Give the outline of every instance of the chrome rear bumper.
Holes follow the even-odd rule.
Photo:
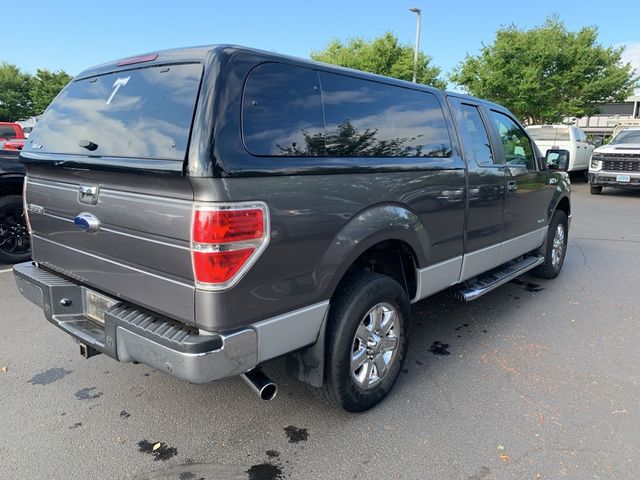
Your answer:
[[[139,362],[193,383],[204,383],[241,374],[256,367],[258,359],[258,342],[256,330],[250,327],[229,332],[203,334],[176,321],[165,318],[119,301],[104,312],[104,325],[86,317],[84,287],[62,276],[39,267],[31,262],[27,262],[13,266],[17,287],[24,297],[42,308],[48,321],[52,323],[73,337],[79,342],[122,362]]]

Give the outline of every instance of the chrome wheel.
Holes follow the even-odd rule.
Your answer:
[[[556,229],[553,240],[551,254],[551,260],[552,266],[556,269],[560,267],[565,246],[565,228],[563,224],[559,223]]]
[[[356,331],[352,345],[351,358],[351,373],[357,385],[362,388],[366,389],[374,387],[383,379],[396,359],[397,348],[402,334],[398,310],[388,303],[378,303],[365,314]]]

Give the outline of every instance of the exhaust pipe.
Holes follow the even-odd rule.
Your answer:
[[[274,399],[277,394],[277,385],[272,381],[259,369],[255,369],[242,374],[241,377],[262,400],[269,401]]]

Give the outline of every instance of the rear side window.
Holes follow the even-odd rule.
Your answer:
[[[317,73],[313,70],[274,63],[265,63],[254,68],[247,78],[243,95],[243,137],[247,150],[254,155],[271,156],[320,156],[325,154],[321,97]]]
[[[5,139],[15,139],[16,135],[15,131],[13,127],[0,125],[0,138]]]
[[[335,74],[320,72],[326,127],[326,143],[327,151],[330,156],[365,157],[450,157],[452,153],[451,140],[441,107],[437,99],[433,94]]]
[[[340,75],[277,63],[265,63],[254,68],[247,78],[243,94],[242,113],[242,133],[245,146],[251,154],[261,156],[392,157],[450,157],[452,153],[451,141],[443,112],[437,98],[433,94]]]
[[[198,64],[156,66],[126,71],[122,71],[75,81],[68,85],[44,113],[27,142],[24,151],[36,149],[40,152],[171,160],[185,160],[192,121],[202,73],[202,66]],[[81,142],[91,142],[89,150],[80,146]]]
[[[467,159],[474,158],[477,164],[481,166],[489,166],[494,164],[494,159],[488,135],[478,108],[474,106],[466,104],[461,104],[460,107],[455,109],[459,124],[463,134],[462,139],[464,149]]]

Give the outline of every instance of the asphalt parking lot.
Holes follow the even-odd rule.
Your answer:
[[[525,276],[470,304],[459,304],[448,291],[414,305],[414,334],[407,362],[394,391],[382,405],[364,414],[349,414],[321,405],[304,386],[287,377],[281,362],[275,361],[264,368],[280,385],[277,399],[262,403],[239,378],[206,385],[190,385],[142,365],[120,364],[102,355],[84,361],[75,344],[64,334],[46,322],[41,312],[18,295],[11,272],[0,273],[0,479],[44,479],[94,478],[115,479],[322,479],[326,478],[445,479],[640,479],[640,301],[636,290],[640,282],[640,192],[607,190],[605,196],[590,195],[586,184],[574,181],[573,216],[568,253],[561,277],[548,282]]]

